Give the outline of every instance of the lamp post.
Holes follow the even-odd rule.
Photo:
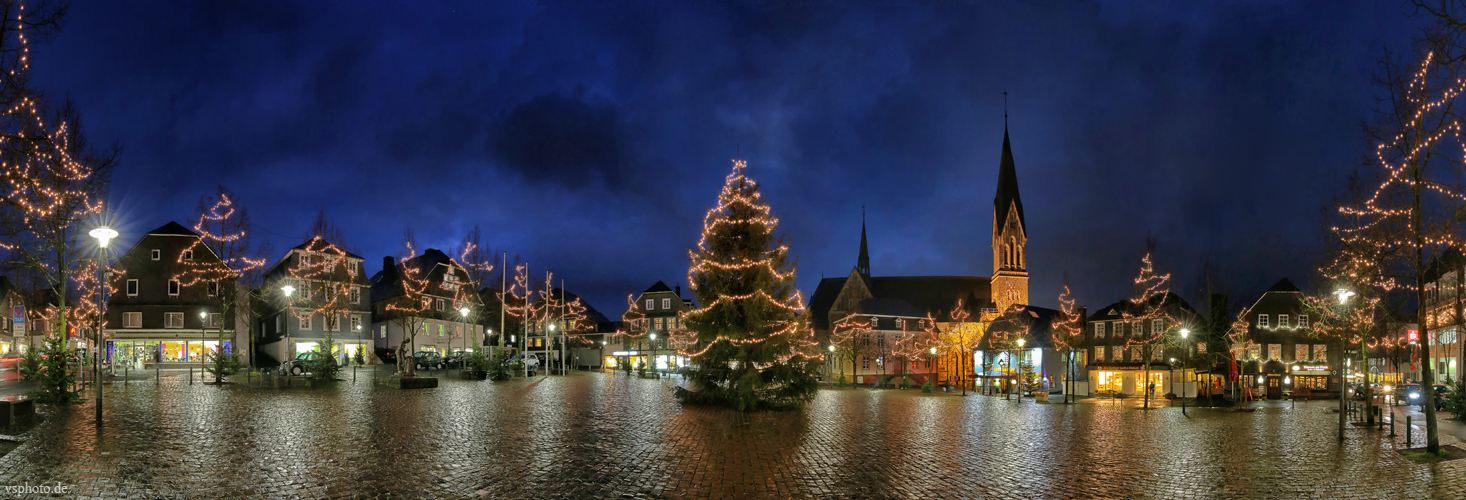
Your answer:
[[[835,352],[836,348],[833,344],[827,346],[831,356],[830,360],[838,364],[838,362],[835,358]],[[830,374],[833,375],[833,370],[830,368]],[[843,371],[843,365],[841,370]],[[842,376],[843,379],[843,372]]]
[[[199,316],[201,320],[201,340],[199,345],[201,370],[200,375],[201,381],[206,370],[205,357],[206,349],[205,344],[207,332],[207,320],[208,314],[206,310],[200,311]]]
[[[544,368],[546,372],[547,377],[552,369],[553,369],[551,365],[554,345],[550,341],[556,326],[553,322],[548,325],[548,331],[551,332],[544,337],[547,344],[545,347],[546,359],[545,361],[546,365]]]
[[[99,427],[102,423],[102,386],[100,377],[101,373],[101,353],[103,338],[105,302],[104,292],[106,287],[104,281],[99,280],[98,295],[98,309],[99,323],[96,335],[94,358],[95,372],[94,381],[96,385],[96,423]],[[100,226],[89,231],[88,235],[98,240],[98,269],[99,275],[106,259],[106,253],[110,240],[118,236],[116,231],[105,226]],[[108,270],[107,275],[112,274]]]
[[[1341,442],[1344,440],[1344,432],[1346,413],[1346,405],[1347,397],[1343,363],[1335,363],[1334,373],[1338,375],[1340,387],[1339,407],[1338,438]],[[1341,308],[1346,307],[1350,299],[1356,294],[1348,289],[1340,288],[1333,293],[1338,297]],[[1344,356],[1344,347],[1346,343],[1341,334],[1339,354],[1341,360]],[[1366,404],[1370,404],[1367,400]]]
[[[1181,374],[1183,379],[1180,398],[1182,402],[1183,415],[1186,415],[1187,406],[1185,393],[1187,380],[1186,373],[1186,365],[1189,365],[1189,361],[1190,347],[1188,342],[1189,332],[1188,328],[1182,328],[1179,333],[1182,339],[1183,347],[1183,357],[1186,361],[1183,365]]]
[[[929,373],[929,378],[928,382],[932,384],[935,388],[935,364],[934,360],[937,353],[937,347],[931,347],[928,351],[930,356],[928,361]]]
[[[289,332],[290,330],[288,321],[286,321],[282,330],[284,337],[284,347],[285,351],[282,355],[282,358],[287,358],[292,350]],[[286,298],[286,306],[288,309],[290,299],[296,289],[292,285],[287,284],[279,288]],[[282,359],[283,362],[289,359]],[[283,314],[289,311],[283,311]]]
[[[653,372],[656,373],[655,361],[657,348],[656,343],[656,333],[651,333],[649,337],[651,341],[652,355],[648,359],[648,363]]]
[[[472,334],[472,327],[467,324],[467,318],[470,310],[465,306],[460,308],[459,311],[464,323],[464,332],[463,337],[464,355],[467,355],[467,337]]]

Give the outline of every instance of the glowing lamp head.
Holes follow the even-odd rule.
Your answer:
[[[459,309],[460,314],[465,317],[468,315],[469,311],[468,307],[464,307]]]
[[[1017,343],[1020,348],[1021,348],[1025,345],[1026,341],[1025,339],[1018,339]]]
[[[653,333],[649,335],[651,340],[655,340],[657,336],[655,335],[657,334]]]
[[[835,347],[834,345],[830,345],[829,344],[828,349],[830,352],[834,352],[835,351]]]
[[[292,296],[295,289],[292,285],[286,285],[282,286],[280,290],[284,293],[286,297]]]
[[[202,319],[206,319],[208,315],[209,314],[205,311],[201,311],[198,316]]]
[[[934,347],[933,347],[929,349],[930,354],[935,355],[937,354],[937,349]]]
[[[1340,288],[1333,293],[1338,297],[1340,304],[1345,304],[1352,296],[1356,295],[1355,292],[1342,288]]]
[[[110,240],[115,238],[119,235],[116,231],[105,226],[102,226],[91,230],[88,234],[92,237],[97,239],[100,247],[104,248],[108,247]]]
[[[552,324],[549,325],[548,328],[550,331],[554,331],[556,327],[556,325],[552,323]]]
[[[1183,339],[1188,338],[1189,334],[1189,329],[1185,328],[1180,329],[1180,334]]]

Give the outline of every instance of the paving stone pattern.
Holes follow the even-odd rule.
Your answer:
[[[104,430],[97,432],[90,403],[56,414],[26,433],[27,442],[0,460],[0,485],[67,484],[82,497],[188,498],[1048,498],[1466,498],[1466,460],[1430,465],[1411,464],[1391,449],[1399,444],[1375,431],[1351,428],[1342,446],[1335,441],[1336,417],[1324,402],[1244,413],[1194,408],[1188,418],[1177,408],[1146,410],[1089,404],[1047,405],[976,396],[921,395],[913,391],[824,390],[804,412],[742,414],[726,410],[680,406],[671,396],[672,381],[584,373],[499,383],[444,379],[438,389],[403,391],[373,387],[366,379],[326,389],[266,389],[189,385],[181,376],[109,387]]]

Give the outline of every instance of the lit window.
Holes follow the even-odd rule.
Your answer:
[[[1285,314],[1278,314],[1278,328],[1289,328],[1289,316]]]
[[[1269,319],[1267,314],[1259,314],[1257,322],[1257,326],[1261,328],[1265,328],[1269,327]]]

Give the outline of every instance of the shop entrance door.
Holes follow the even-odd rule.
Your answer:
[[[1266,382],[1267,386],[1266,387],[1267,395],[1268,399],[1281,399],[1282,397],[1281,377],[1277,375],[1268,375]]]

